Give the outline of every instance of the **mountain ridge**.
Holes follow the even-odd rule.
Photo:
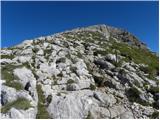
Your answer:
[[[103,24],[98,24],[96,25],[92,25],[85,27],[80,27],[68,30],[66,30],[63,32],[58,32],[51,35],[40,36],[43,37],[52,36],[56,35],[55,36],[60,34],[63,33],[71,32],[74,31],[72,32],[79,31],[98,31],[105,34],[105,32],[107,32],[106,35],[107,33],[109,37],[111,35],[117,37],[118,37],[122,34],[130,35],[128,36],[132,39],[136,39],[137,45],[141,46],[146,49],[147,49],[146,46],[146,44],[138,39],[139,38],[134,37],[136,36],[132,34],[125,29],[118,28]],[[125,41],[130,41],[130,39],[128,38],[122,38],[126,40],[123,41],[127,40]],[[16,46],[15,44],[13,47]],[[25,41],[24,39],[23,43]],[[38,36],[37,38],[39,38]]]

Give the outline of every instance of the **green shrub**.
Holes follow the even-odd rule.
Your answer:
[[[112,64],[116,67],[121,67],[123,62],[122,60],[118,61],[111,61]]]
[[[157,97],[156,101],[154,97],[155,102],[152,103],[152,107],[156,109],[159,109],[159,97]]]
[[[36,53],[40,50],[39,49],[34,47],[32,50],[35,54]]]
[[[18,99],[10,103],[8,103],[2,107],[1,112],[4,113],[8,112],[12,107],[15,107],[17,109],[21,109],[25,110],[31,107],[32,107],[30,103],[27,99],[23,98],[18,98]]]
[[[71,59],[71,55],[68,53],[65,57],[69,59]]]
[[[159,113],[160,112],[157,111],[153,112],[153,114],[149,117],[152,119],[159,119]]]
[[[132,87],[130,88],[129,88],[127,92],[128,92],[129,96],[129,100],[133,102],[135,102],[137,98],[139,98],[140,93],[138,89],[136,87]]]
[[[151,86],[149,90],[149,92],[153,93],[151,94],[159,93],[159,86],[155,87]]]
[[[81,53],[79,52],[77,52],[77,57],[82,58],[83,57]]]
[[[71,72],[76,74],[77,76],[77,67],[75,67],[71,66],[70,68]]]
[[[47,54],[50,55],[52,51],[51,49],[45,49],[44,51],[44,55],[47,56]]]
[[[88,111],[88,115],[87,115],[86,119],[93,119],[93,118],[90,111]]]
[[[58,83],[56,79],[54,82],[54,85],[57,85]]]
[[[57,92],[57,96],[61,96],[61,95],[60,91],[58,94]]]
[[[24,62],[26,63],[23,63],[23,67],[24,66],[29,69],[30,69],[30,66],[28,62]]]
[[[90,84],[90,88],[91,90],[95,90],[96,88],[96,86],[92,84]]]
[[[63,77],[63,73],[61,72],[56,76],[61,77]]]
[[[107,51],[103,50],[96,50],[95,52],[94,50],[94,54],[93,52],[94,56],[97,56],[99,54],[103,56],[107,55],[109,53]]]
[[[97,76],[93,75],[94,80],[97,86],[99,87],[103,87],[104,85],[104,78],[100,76]]]
[[[140,96],[141,92],[135,87],[132,86],[127,92],[128,98],[130,102],[135,102],[140,104],[146,106],[150,105],[150,103],[141,99]]]
[[[140,66],[139,69],[145,73],[149,73],[149,68],[144,66]]]
[[[71,79],[70,78],[67,82],[67,84],[71,84],[76,82],[75,81]]]
[[[120,69],[119,72],[119,73],[123,75],[124,74],[126,74],[126,71],[124,69]]]

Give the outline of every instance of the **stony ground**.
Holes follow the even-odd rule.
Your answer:
[[[137,38],[127,31],[103,25],[97,25],[84,28],[79,28],[50,36],[37,38],[33,40],[27,40],[16,46],[9,48],[5,48],[1,50],[1,111],[1,118],[42,118],[46,119],[50,118],[54,119],[63,118],[80,118],[87,119],[94,118],[92,119],[117,118],[158,118],[159,114],[159,70],[158,57],[147,48],[144,43],[140,42]]]

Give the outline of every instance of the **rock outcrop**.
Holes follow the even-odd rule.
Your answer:
[[[91,27],[73,29],[73,30],[55,34],[50,36],[36,38],[32,40],[27,40],[16,46],[2,49],[1,52],[1,92],[1,118],[8,118],[21,119],[25,118],[58,119],[86,119],[108,119],[121,118],[119,119],[155,118],[159,118],[159,68],[158,57],[148,50],[144,43],[140,42],[134,35],[124,30],[104,25],[89,26]]]

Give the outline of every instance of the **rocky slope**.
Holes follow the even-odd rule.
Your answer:
[[[1,111],[1,118],[51,118],[55,119],[62,118],[103,118],[158,118],[159,112],[159,72],[158,57],[147,48],[145,44],[141,42],[132,34],[124,30],[104,25],[89,26],[91,27],[73,29],[73,30],[60,33],[51,36],[41,37],[31,40],[27,40],[16,46],[10,48],[6,48],[1,50]]]

